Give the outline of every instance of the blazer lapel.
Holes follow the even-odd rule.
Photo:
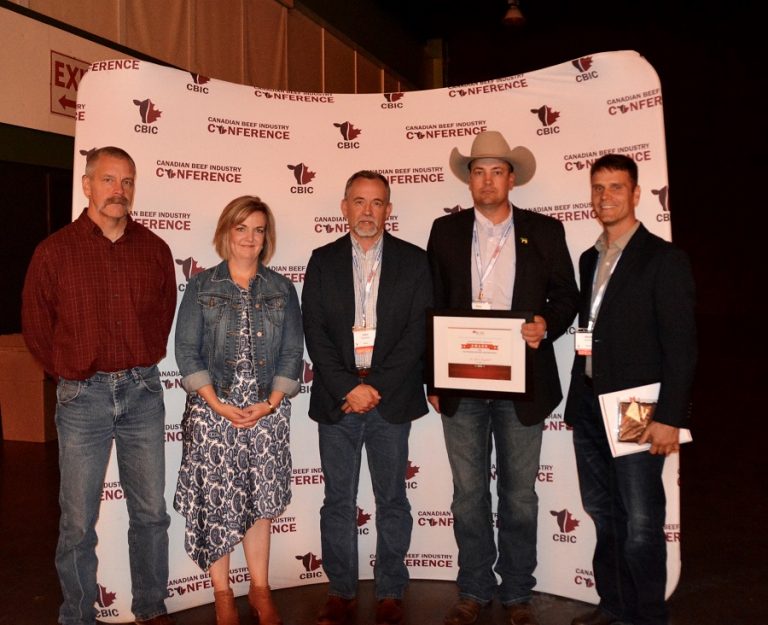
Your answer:
[[[626,283],[634,274],[634,266],[642,255],[645,241],[647,237],[647,231],[641,223],[640,226],[631,239],[623,251],[616,267],[608,282],[600,309],[610,306],[610,303],[621,290]]]
[[[582,297],[582,305],[579,314],[580,327],[587,327],[589,320],[590,311],[594,278],[598,257],[597,249],[593,246],[586,251],[580,261],[580,274],[579,278],[580,282]]]
[[[393,253],[393,246],[396,244],[388,233],[384,233],[382,257],[377,298],[377,327],[386,322],[390,309],[397,304],[398,299],[397,286],[397,277],[399,270],[399,262],[398,255]]]
[[[335,259],[335,271],[338,278],[336,283],[338,291],[333,295],[342,302],[343,316],[337,321],[344,327],[349,328],[351,337],[351,329],[354,324],[355,307],[356,305],[355,300],[353,270],[351,237],[348,235],[340,240]],[[350,349],[352,345],[350,338]]]
[[[475,209],[473,208],[466,211],[462,211],[462,216],[466,214],[462,228],[462,232],[455,245],[455,262],[456,270],[460,278],[457,283],[462,289],[460,300],[462,307],[471,308],[473,299],[472,288],[472,273],[471,269],[474,258],[472,247],[473,234],[473,230],[475,222]]]
[[[512,309],[520,309],[520,299],[523,295],[527,282],[527,277],[526,272],[529,266],[530,253],[530,234],[528,221],[526,214],[513,205],[512,207],[513,231],[515,250],[515,274],[512,298]]]

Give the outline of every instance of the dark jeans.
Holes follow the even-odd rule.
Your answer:
[[[405,480],[408,458],[408,440],[411,423],[393,424],[385,421],[375,408],[364,414],[348,414],[340,422],[333,424],[319,424],[319,439],[321,463],[325,481],[325,496],[320,515],[323,566],[330,583],[329,594],[348,599],[355,597],[357,591],[358,573],[357,495],[362,447],[365,446],[376,506],[377,549],[374,570],[376,598],[401,598],[410,578],[404,560],[410,543],[412,524],[409,502],[406,495]]]
[[[578,418],[574,420],[573,436],[583,507],[595,523],[597,542],[593,560],[593,568],[601,610],[632,625],[667,625],[667,612],[665,602],[666,576],[666,544],[664,530],[666,500],[662,479],[664,457],[642,452],[616,458],[611,456],[597,398],[591,390],[584,386]]]
[[[533,573],[536,567],[538,500],[535,488],[544,425],[525,426],[519,421],[512,401],[462,398],[454,417],[442,417],[447,451],[453,478],[454,490],[452,506],[455,538],[459,549],[459,573],[457,579],[460,594],[484,604],[492,600],[497,584],[493,569],[500,575],[499,598],[504,605],[530,600],[532,590],[536,583]],[[490,483],[491,435],[496,449],[498,508],[498,559],[493,528]]]

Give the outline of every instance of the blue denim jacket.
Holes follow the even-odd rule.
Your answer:
[[[241,309],[238,288],[231,278],[227,263],[223,261],[218,265],[192,277],[189,281],[179,309],[175,338],[175,353],[184,388],[189,394],[208,384],[212,384],[218,396],[224,398],[228,395],[234,379],[234,366],[237,356],[237,344]],[[259,398],[267,398],[272,390],[281,391],[290,397],[298,393],[303,351],[303,335],[300,309],[295,288],[289,280],[260,263],[256,277],[251,282],[252,303],[251,322],[252,358],[259,381]]]

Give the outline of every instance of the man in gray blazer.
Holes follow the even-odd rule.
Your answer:
[[[402,597],[409,580],[404,558],[410,543],[412,520],[405,486],[410,422],[427,413],[422,374],[425,339],[425,309],[432,304],[432,288],[425,251],[385,232],[385,223],[392,210],[388,180],[376,172],[359,171],[348,179],[340,208],[348,223],[351,233],[314,251],[308,264],[302,297],[306,344],[315,370],[308,415],[318,423],[321,462],[324,474],[325,498],[320,517],[323,567],[329,580],[329,596],[317,620],[317,625],[337,625],[350,622],[358,581],[356,499],[362,448],[365,444],[376,504],[377,553],[374,573],[377,602],[376,624],[393,625],[403,621]]]
[[[585,335],[577,346],[564,420],[572,426],[583,507],[595,522],[597,543],[592,566],[600,601],[598,608],[573,620],[571,625],[610,625],[627,622],[636,625],[667,625],[665,598],[666,579],[665,498],[662,476],[665,455],[679,451],[679,428],[688,426],[689,399],[696,359],[694,288],[688,257],[681,250],[647,231],[634,214],[640,197],[637,164],[625,155],[607,154],[591,166],[592,207],[604,229],[597,242],[580,257],[581,300],[578,335]],[[650,451],[612,458],[598,403],[598,395],[659,382],[660,392],[653,420],[638,442],[651,444]]]

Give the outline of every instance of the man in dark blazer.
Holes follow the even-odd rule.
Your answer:
[[[318,618],[317,625],[332,625],[348,622],[356,593],[358,574],[356,498],[362,448],[365,444],[376,504],[377,551],[374,573],[377,602],[376,624],[397,624],[403,620],[402,596],[409,580],[404,558],[410,543],[412,520],[405,486],[410,422],[428,412],[423,387],[423,356],[425,340],[425,309],[431,305],[433,291],[425,251],[383,231],[392,208],[388,180],[378,173],[361,170],[348,179],[341,209],[350,226],[350,234],[314,251],[308,264],[302,296],[306,344],[315,369],[308,415],[318,423],[321,462],[324,474],[325,498],[321,513],[322,561],[330,583],[328,599]]]
[[[544,420],[563,398],[552,343],[567,330],[577,310],[578,293],[562,224],[557,220],[512,206],[507,196],[514,187],[525,184],[534,176],[536,165],[532,152],[520,145],[511,151],[502,134],[491,130],[476,136],[469,157],[454,149],[449,162],[455,175],[468,184],[475,207],[436,219],[427,245],[434,287],[435,308],[516,310],[533,314],[533,321],[522,326],[531,375],[525,395],[513,400],[429,395],[430,402],[442,416],[445,439],[454,482],[453,504],[454,532],[459,549],[458,600],[445,618],[446,625],[465,625],[476,621],[481,607],[492,601],[497,585],[494,569],[501,577],[499,596],[511,625],[533,625],[538,622],[530,602],[535,581],[538,501],[535,489]],[[496,449],[499,546],[494,541],[489,478],[491,434]]]
[[[592,567],[600,600],[598,608],[572,621],[572,625],[611,625],[618,622],[639,625],[667,625],[667,613],[664,601],[666,582],[665,499],[662,475],[665,456],[679,450],[679,427],[687,427],[689,398],[696,358],[693,280],[687,256],[673,245],[648,232],[634,215],[640,196],[636,163],[627,156],[611,154],[599,158],[591,167],[592,205],[604,229],[595,246],[583,253],[579,265],[582,296],[579,317],[579,338],[564,420],[572,426],[583,507],[595,522],[597,543]],[[660,392],[653,421],[639,441],[651,445],[649,451],[612,458],[598,402],[598,395],[660,382]]]

